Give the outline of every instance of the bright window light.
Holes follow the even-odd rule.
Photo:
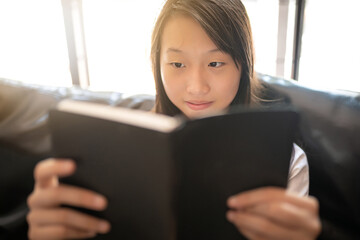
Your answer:
[[[60,86],[72,86],[70,73],[63,16],[60,0],[0,0],[0,77],[37,84]]]
[[[155,90],[150,60],[150,47],[152,28],[165,0],[82,0],[90,85],[90,89],[122,92],[127,93],[143,93],[154,94]],[[59,86],[72,86],[61,2],[61,0],[0,0],[0,78],[7,78],[37,84]],[[360,29],[357,25],[360,21],[358,10],[360,6],[360,0],[343,0],[340,5],[337,0],[306,0],[305,18],[299,74],[299,82],[314,86],[350,90],[360,92],[360,81],[357,75],[357,68],[360,64]],[[253,30],[256,58],[255,69],[259,72],[273,75],[277,73],[278,55],[279,0],[242,0],[248,11]],[[295,12],[295,0],[289,0],[289,8],[284,77],[290,78],[292,64],[294,16]]]
[[[255,62],[255,70],[262,73],[266,73],[271,75],[275,75],[276,69],[278,26],[279,0],[245,0],[243,2],[246,8],[250,21],[253,33],[255,53],[256,57]]]
[[[151,66],[150,57],[151,35],[156,18],[160,11],[164,1],[160,0],[87,0],[83,2],[83,9],[86,45],[88,57],[90,88],[100,90],[114,90],[127,93],[142,93],[155,94],[155,88]]]
[[[342,89],[360,92],[360,80],[358,70],[360,63],[360,13],[359,15],[360,4],[360,0],[344,0],[340,1],[334,0],[309,0],[306,4],[304,30],[302,41],[302,49],[300,62],[299,81],[305,84],[323,88]]]

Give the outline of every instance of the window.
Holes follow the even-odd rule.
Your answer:
[[[253,33],[256,58],[255,65],[255,70],[259,72],[282,77],[291,78],[292,74],[293,48],[295,19],[296,0],[243,0],[249,16]]]
[[[314,86],[350,90],[360,92],[360,80],[357,69],[360,65],[360,17],[359,13],[360,5],[360,0],[344,0],[340,1],[332,0],[310,0],[306,1],[304,28],[302,42],[302,49],[300,61],[299,77],[299,81]]]
[[[157,16],[164,2],[163,0],[141,0],[137,1],[129,0],[87,0],[82,2],[87,53],[89,70],[90,88],[106,90],[110,89],[125,92],[137,92],[154,94],[155,90],[150,60],[150,43],[152,30]],[[295,11],[295,0],[280,1],[276,0],[243,0],[248,11],[254,34],[256,58],[256,71],[291,78]],[[282,17],[282,21],[279,25],[279,17]],[[283,42],[278,43],[279,39]]]
[[[150,54],[151,35],[154,24],[163,4],[163,0],[99,0],[87,0],[83,2],[83,8],[85,35],[88,59],[90,86],[92,89],[113,90],[129,93],[144,93],[155,94],[155,86],[151,69]]]
[[[165,0],[9,0],[0,2],[0,77],[47,85],[71,86],[72,82],[70,66],[75,67],[72,61],[69,65],[69,58],[78,66],[80,79],[84,75],[90,82],[82,86],[95,90],[108,90],[129,93],[155,93],[154,82],[151,69],[150,54],[151,33],[157,16]],[[360,6],[360,0],[344,0],[340,2],[335,0],[242,0],[249,14],[253,32],[256,58],[255,71],[286,78],[297,78],[302,83],[332,88],[345,89],[360,92],[360,80],[356,80],[357,74],[356,70],[360,63],[360,29],[357,25],[360,21],[360,15],[356,13]],[[67,44],[64,23],[63,8],[65,4],[78,6],[71,8],[74,32],[74,44]],[[299,12],[300,6],[305,6],[304,22],[298,20]],[[295,34],[299,28],[297,23],[303,23],[302,35],[295,39]],[[68,16],[64,16],[68,34]],[[295,44],[295,40],[300,41],[301,45]],[[293,73],[296,65],[297,74]]]
[[[0,1],[0,77],[38,84],[64,86],[72,86],[71,81],[64,26],[63,14],[60,0],[9,0],[7,1]]]

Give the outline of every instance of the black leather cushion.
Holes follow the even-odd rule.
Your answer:
[[[33,174],[34,166],[41,160],[51,155],[50,133],[49,132],[47,122],[48,111],[56,105],[61,99],[68,98],[80,101],[88,101],[111,105],[144,110],[150,110],[154,104],[154,96],[145,95],[125,96],[124,94],[113,92],[95,92],[77,88],[49,87],[33,85],[5,79],[0,79],[0,197],[0,239],[26,239],[27,225],[25,219],[28,209],[26,205],[27,196],[31,193],[34,185]]]
[[[301,113],[302,119],[300,125],[298,136],[299,143],[307,154],[310,167],[310,194],[317,197],[320,203],[320,212],[323,228],[320,239],[360,239],[360,174],[360,97],[358,93],[339,91],[330,91],[311,89],[289,80],[258,74],[259,79],[265,86],[264,97],[272,99],[271,104],[293,104]],[[145,95],[127,97],[120,93],[102,92],[95,92],[74,88],[65,88],[45,87],[23,84],[18,82],[0,79],[0,202],[0,239],[21,239],[26,237],[26,227],[25,216],[27,211],[26,198],[33,188],[32,172],[36,163],[50,154],[50,137],[47,125],[47,111],[62,99],[67,98],[146,110],[150,110],[154,104],[154,97]]]
[[[296,82],[259,74],[259,78],[267,88],[266,94],[272,98],[283,99],[297,108],[301,113],[302,120],[300,126],[299,137],[300,144],[307,154],[310,168],[310,195],[316,196],[320,203],[320,210],[323,226],[322,239],[360,239],[360,133],[360,94],[355,92],[322,90],[309,88],[301,85]]]

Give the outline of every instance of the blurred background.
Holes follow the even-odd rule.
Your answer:
[[[70,86],[75,85],[94,90],[104,91],[117,91],[127,93],[155,93],[150,61],[150,45],[152,28],[165,0],[0,0],[0,77],[36,84],[52,86]],[[252,26],[256,53],[256,71],[289,79],[295,79],[302,83],[319,88],[341,89],[360,92],[360,79],[356,68],[360,66],[360,13],[360,0],[242,0],[248,12]]]

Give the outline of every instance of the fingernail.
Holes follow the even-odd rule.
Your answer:
[[[107,233],[110,229],[110,225],[109,223],[105,221],[101,221],[99,224],[98,228],[99,232],[103,233]]]
[[[74,164],[69,160],[70,161],[65,161],[62,166],[64,167],[62,168],[66,171],[68,171],[72,169]]]
[[[228,200],[228,205],[234,206],[234,204],[235,206],[237,202],[236,197],[230,197]]]
[[[228,220],[228,221],[232,222],[234,218],[234,213],[229,211],[230,212],[227,212],[226,216]]]
[[[96,196],[94,199],[94,203],[95,207],[100,208],[101,208],[101,209],[105,207],[106,203],[106,201],[104,197],[100,196]]]

